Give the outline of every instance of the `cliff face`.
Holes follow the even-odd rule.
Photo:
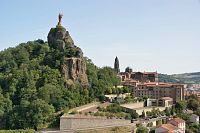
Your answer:
[[[48,35],[48,42],[50,47],[60,51],[61,52],[63,52],[63,63],[61,66],[61,70],[65,80],[66,84],[67,85],[69,86],[74,84],[75,83],[79,83],[83,86],[88,86],[88,81],[86,73],[86,64],[84,59],[82,50],[78,47],[74,45],[74,42],[71,37],[68,31],[66,31],[66,29],[60,25],[56,25],[58,26],[55,28],[51,28],[51,29]]]

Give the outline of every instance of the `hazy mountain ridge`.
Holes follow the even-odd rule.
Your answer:
[[[200,72],[193,72],[191,73],[176,74],[173,74],[172,76],[177,79],[179,79],[179,80],[184,82],[185,83],[200,83]]]
[[[191,73],[175,74],[170,75],[164,74],[159,74],[159,81],[162,82],[166,82],[179,83],[194,84],[199,84],[200,82],[200,72],[193,72]]]

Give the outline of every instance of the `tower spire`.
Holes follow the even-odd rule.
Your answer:
[[[119,60],[117,56],[116,56],[114,64],[114,68],[117,73],[121,72],[120,71],[119,66]]]

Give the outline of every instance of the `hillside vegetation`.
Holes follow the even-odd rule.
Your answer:
[[[200,82],[200,72],[195,72],[193,73],[187,73],[181,74],[177,74],[171,75],[175,78],[178,79],[182,82],[187,83],[192,83],[199,84]]]
[[[170,75],[164,74],[159,74],[158,76],[159,82],[164,82],[177,83],[179,82],[179,79],[177,79]]]
[[[166,82],[177,83],[192,84],[200,84],[200,72],[195,72],[197,73],[192,73],[176,74],[171,75],[163,74],[159,74],[159,81],[162,82]]]
[[[90,59],[85,58],[87,67],[87,71],[86,72],[88,77],[89,85],[87,88],[83,88],[80,83],[66,88],[64,81],[61,71],[62,59],[63,58],[62,53],[55,49],[49,47],[48,43],[47,43],[42,40],[35,41],[26,42],[19,45],[14,48],[9,48],[1,52],[0,53],[0,124],[0,129],[17,129],[34,128],[36,131],[38,128],[53,127],[58,127],[59,121],[59,117],[64,111],[74,107],[88,103],[97,99],[103,95],[112,91],[112,87],[118,84],[119,80],[116,75],[112,68],[109,67],[99,68],[94,65]],[[64,53],[69,55],[70,51],[68,51],[69,53]]]

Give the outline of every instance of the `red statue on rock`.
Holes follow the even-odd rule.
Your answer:
[[[61,25],[61,22],[63,14],[60,14],[59,12],[58,18],[59,20],[58,25]]]

